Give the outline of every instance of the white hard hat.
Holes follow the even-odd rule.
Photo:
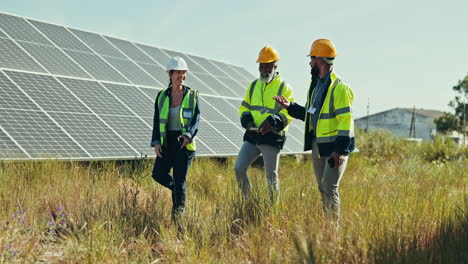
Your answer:
[[[182,58],[178,56],[177,56],[170,59],[167,65],[167,70],[168,72],[172,70],[183,70],[188,71],[188,67],[186,61]]]

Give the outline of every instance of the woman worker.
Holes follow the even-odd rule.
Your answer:
[[[173,203],[172,214],[173,217],[183,215],[185,207],[186,191],[186,176],[192,160],[194,158],[196,147],[194,138],[197,134],[200,116],[198,101],[198,91],[192,89],[184,85],[188,69],[186,61],[180,57],[176,56],[169,61],[167,65],[167,70],[170,80],[168,87],[158,93],[155,103],[155,110],[151,146],[155,148],[156,155],[157,155],[152,174],[153,179],[165,187],[172,191],[172,199]],[[173,168],[173,175],[169,174],[170,168]]]

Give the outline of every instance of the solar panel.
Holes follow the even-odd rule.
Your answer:
[[[98,56],[94,54],[85,52],[74,51],[70,50],[64,50],[68,55],[88,72],[93,77],[98,80],[111,81],[123,83],[128,83],[128,81],[116,70],[105,61]]]
[[[0,109],[0,121],[2,128],[10,134],[32,158],[88,158],[91,157],[77,144],[58,126],[43,112],[35,111]]]
[[[168,74],[165,70],[165,69],[158,65],[145,63],[137,62],[138,66],[139,66],[148,73],[155,79],[157,80],[160,85],[159,87],[163,87],[165,85],[162,85],[169,82],[169,78]]]
[[[201,93],[208,94],[216,94],[207,84],[201,81],[195,73],[189,72],[188,71],[187,76],[185,82],[187,86],[197,90]]]
[[[125,59],[126,57],[109,43],[101,36],[97,34],[83,31],[74,29],[69,30],[79,38],[98,54],[108,56]]]
[[[22,47],[52,74],[65,75],[77,77],[90,78],[90,76],[85,72],[74,62],[63,53],[62,51],[55,47],[41,45],[30,43],[22,42],[18,42]]]
[[[72,34],[64,27],[59,26],[32,20],[27,20],[40,31],[49,39],[53,42],[59,47],[61,48],[87,52],[93,52],[88,48],[82,43]]]
[[[291,146],[292,149],[301,150],[303,149],[304,133],[304,123],[299,123],[299,121],[295,120],[293,120],[290,124],[288,128],[288,146]]]
[[[8,36],[0,30],[0,38],[8,38]]]
[[[213,150],[212,150],[204,143],[197,139],[197,148],[196,155],[212,156],[216,154]]]
[[[0,87],[3,89],[0,89],[0,108],[15,109],[36,110],[40,109],[18,88],[18,86],[11,82],[3,72],[0,72]]]
[[[185,84],[200,92],[200,105],[201,117],[199,131],[197,135],[197,156],[216,156],[237,155],[242,143],[244,131],[239,121],[239,108],[248,86],[256,77],[241,67],[198,56],[151,46],[80,30],[0,13],[0,159],[133,159],[143,155],[155,157],[154,149],[149,146],[153,127],[154,103],[158,92],[169,84],[169,77],[165,69],[168,60],[175,55],[186,59],[189,69]],[[302,153],[302,126],[292,123],[283,153]]]
[[[167,62],[168,62],[171,57],[158,48],[140,44],[136,44],[140,49],[148,55],[154,60],[164,67],[166,67]]]
[[[50,41],[49,41],[39,32],[32,27],[25,19],[20,17],[3,14],[0,13],[0,28],[6,33],[13,39],[37,43],[51,45]]]
[[[153,98],[153,94],[158,91],[151,89],[144,89],[152,93],[148,93],[149,97],[145,95],[141,89],[134,86],[127,86],[115,84],[105,83],[100,83],[103,85],[127,106],[139,116],[144,117],[153,117],[154,109],[154,101],[148,97]]]
[[[208,85],[212,91],[217,91],[211,94],[220,95],[221,95],[233,97],[238,97],[237,93],[234,92],[228,87],[224,84],[217,80],[214,76],[206,74],[198,73],[196,75],[200,80]]]
[[[245,88],[237,82],[230,78],[217,77],[218,81],[222,83],[224,86],[228,88],[227,91],[234,97],[240,97],[244,96],[245,92]]]
[[[199,101],[200,99],[200,107],[202,111],[203,109],[203,118],[210,122],[212,121],[229,122],[231,121],[226,117],[221,109],[217,109],[211,105],[203,95],[201,95]],[[211,97],[206,97],[209,98]]]
[[[207,102],[207,104],[215,108],[220,113],[221,113],[228,118],[231,122],[236,123],[240,123],[239,112],[238,108],[234,107],[233,105],[229,104],[227,100],[219,97],[203,96],[203,100]]]
[[[202,67],[203,67],[205,71],[202,73],[207,72],[218,77],[228,77],[226,74],[217,67],[209,62],[209,60],[198,56],[188,55],[188,57],[194,61]]]
[[[107,158],[122,157],[133,157],[139,154],[127,143],[121,139],[118,135],[96,116],[91,114],[81,114],[77,113],[73,114],[51,113],[52,118],[58,122],[84,149],[94,157],[103,157]]]
[[[13,159],[17,159],[28,158],[28,157],[0,128],[0,159],[9,159],[7,158]]]
[[[46,72],[40,65],[33,60],[31,56],[30,56],[25,52],[16,44],[12,40],[0,38],[0,65],[5,68],[16,69],[39,72]]]
[[[253,81],[256,78],[247,78],[244,76],[243,76],[238,72],[228,65],[217,61],[211,60],[210,62],[217,66],[220,69],[224,72],[232,79],[240,83],[243,88],[243,91],[245,91],[249,82]]]
[[[241,146],[243,142],[243,140],[244,130],[240,128],[242,127],[236,125],[229,122],[219,122],[213,121],[215,122],[210,122],[221,134],[230,139],[230,141],[236,145],[237,146]]]
[[[240,106],[243,100],[244,99],[225,99],[228,103],[239,111]],[[238,115],[240,118],[240,116],[238,111]]]
[[[244,69],[243,68],[232,65],[226,65],[231,68],[239,74],[241,78],[243,78],[245,82],[249,83],[256,79],[257,79],[257,77],[253,75]]]
[[[150,64],[153,64],[154,62],[152,59],[145,54],[132,43],[128,41],[118,39],[110,37],[105,37],[106,39],[118,48],[131,59],[138,62],[142,62]]]
[[[120,59],[116,58],[106,57],[105,59],[114,67],[128,79],[134,84],[141,85],[161,87],[162,85],[153,78],[138,67],[135,63],[130,61],[126,59]]]
[[[123,104],[97,82],[95,81],[89,81],[67,78],[59,78],[60,82],[78,97],[79,99],[96,113],[99,114],[106,114],[127,115],[134,116],[132,112]]]
[[[40,75],[28,73],[11,71],[5,71],[6,74],[28,95],[42,108],[46,111],[73,112],[89,113],[91,112],[62,85],[52,76],[44,75]]]
[[[125,116],[118,116],[104,115],[100,117],[109,125],[133,147],[139,153],[150,156],[154,154],[154,150],[149,146],[150,138],[147,136],[152,134],[152,127],[137,118]]]
[[[142,117],[143,121],[148,125],[151,127],[153,127],[153,117]]]
[[[234,143],[220,132],[209,122],[202,118],[199,125],[199,131],[197,135],[200,141],[201,141],[208,146],[218,155],[233,155],[238,153],[240,144]]]
[[[141,87],[141,91],[142,91],[149,97],[153,99],[151,100],[155,101],[157,95],[161,89],[142,88]],[[154,111],[155,110],[151,111],[154,112]],[[154,106],[154,102],[153,103]]]

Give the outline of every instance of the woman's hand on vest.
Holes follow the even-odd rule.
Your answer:
[[[275,96],[272,98],[280,104],[280,105],[287,109],[290,106],[291,102],[286,98],[282,95],[278,96]]]
[[[157,157],[162,158],[162,149],[160,144],[156,144],[155,147],[155,152],[157,156]]]
[[[186,136],[180,136],[179,138],[180,142],[182,142],[181,145],[181,149],[183,148],[190,143],[190,139]],[[180,139],[181,138],[183,139],[183,143]]]

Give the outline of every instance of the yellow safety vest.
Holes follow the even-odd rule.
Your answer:
[[[242,115],[251,114],[256,127],[260,127],[264,121],[268,118],[268,116],[276,114],[285,116],[288,122],[282,131],[272,131],[283,136],[288,129],[288,125],[293,118],[288,114],[287,109],[284,108],[272,98],[277,95],[282,95],[292,101],[294,101],[292,94],[292,90],[283,82],[278,74],[270,83],[266,84],[258,80],[252,82],[247,91],[239,110],[242,119]]]
[[[351,106],[354,100],[354,94],[347,84],[345,84],[333,71],[330,75],[331,81],[322,107],[319,113],[319,117],[316,130],[316,137],[317,143],[330,143],[334,142],[338,136],[343,136],[354,137],[354,121],[351,114]],[[309,117],[305,130],[310,131],[313,129],[312,124],[312,115],[307,115],[307,111],[312,105],[312,101],[315,91],[315,89],[311,96],[306,103],[306,118]],[[305,136],[306,138],[308,133],[307,132]]]
[[[195,114],[195,109],[198,102],[198,91],[194,90],[188,89],[182,101],[179,114],[180,114],[181,128],[182,133],[186,132],[191,121]],[[167,90],[171,88],[167,88],[162,91],[157,99],[159,111],[159,121],[160,139],[161,145],[165,145],[164,144],[166,137],[166,125],[168,120],[170,104],[170,99],[167,95]],[[196,144],[194,139],[192,137],[192,142],[185,146],[188,150],[195,151],[196,149]]]

